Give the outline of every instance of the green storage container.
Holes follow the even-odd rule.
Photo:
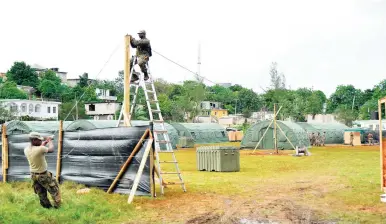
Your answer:
[[[240,156],[239,151],[236,147],[216,146],[205,146],[201,147],[198,147],[196,151],[197,163],[197,169],[200,171],[207,171],[228,172],[235,172],[240,171]]]

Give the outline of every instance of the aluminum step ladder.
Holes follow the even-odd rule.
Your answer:
[[[129,117],[129,122],[130,122],[135,109],[139,88],[143,89],[144,93],[149,114],[150,122],[152,122],[154,127],[153,127],[155,150],[156,165],[158,170],[160,187],[161,187],[161,193],[163,196],[165,185],[180,185],[185,193],[186,189],[178,163],[177,159],[173,150],[170,138],[163,119],[153,80],[150,73],[150,70],[147,63],[147,68],[149,79],[145,81],[143,72],[139,72],[139,81],[130,84],[130,87],[134,86],[135,88],[131,105]],[[170,175],[173,174],[177,174],[180,183],[171,183],[163,184],[163,175]],[[161,167],[161,163],[165,163],[174,164],[175,172],[162,172]],[[171,154],[173,160],[169,161],[161,161],[159,154],[162,153],[166,153]],[[122,118],[124,110],[123,106],[122,106],[117,125],[117,128],[121,123]],[[131,68],[130,75],[130,81],[134,71],[134,67],[135,63]],[[134,62],[136,62],[137,58],[133,56]]]

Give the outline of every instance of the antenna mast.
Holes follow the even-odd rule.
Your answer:
[[[201,65],[201,45],[199,42],[198,49],[198,57],[197,66],[196,79],[198,82],[202,82],[204,80],[201,77],[200,67]]]

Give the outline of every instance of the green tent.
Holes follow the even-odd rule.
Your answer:
[[[303,129],[307,132],[308,136],[311,136],[313,132],[317,136],[319,132],[321,136],[322,134],[323,136],[323,132],[326,132],[326,139],[325,144],[343,144],[344,142],[344,130],[348,128],[348,127],[343,124],[337,123],[314,123],[298,122],[297,124],[303,127]]]
[[[228,142],[228,138],[227,133],[224,127],[216,123],[171,123],[172,126],[177,130],[179,137],[184,137],[193,140],[195,144],[204,144],[213,143]],[[183,147],[185,146],[180,146]]]
[[[117,120],[77,120],[68,125],[66,129],[64,129],[68,131],[83,130],[91,130],[103,128],[109,128],[116,127],[117,123]],[[165,123],[164,123],[170,139],[173,148],[175,149],[178,142],[179,138],[177,131],[172,125]],[[132,126],[145,126],[149,125],[149,121],[145,121],[133,120],[131,122]],[[158,129],[161,124],[155,123],[154,125],[154,129]],[[160,140],[164,140],[162,137]],[[165,147],[161,147],[162,150]]]
[[[245,134],[243,139],[241,143],[241,148],[250,148],[254,149],[260,140],[262,139],[259,146],[256,148],[261,149],[274,149],[274,127],[272,123],[270,127],[271,120],[266,120],[254,124],[249,127]],[[277,145],[278,149],[293,149],[290,143],[287,139],[288,138],[294,146],[304,146],[309,147],[310,143],[306,133],[303,128],[296,123],[287,121],[277,121],[278,126],[281,128],[285,135],[284,136],[278,127],[277,129],[277,138],[278,140]],[[263,139],[262,138],[267,129],[267,132]]]

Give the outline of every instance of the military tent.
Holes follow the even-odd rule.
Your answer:
[[[266,120],[254,124],[247,130],[241,143],[241,148],[250,148],[254,149],[260,140],[262,139],[257,149],[274,149],[274,126],[272,123],[270,127],[271,120]],[[293,149],[290,143],[287,139],[288,138],[294,146],[309,146],[310,144],[307,135],[305,131],[301,126],[296,123],[287,121],[277,121],[278,126],[282,129],[285,134],[284,136],[278,127],[277,130],[277,138],[278,140],[277,145],[278,149]],[[266,134],[263,139],[263,136],[266,130],[268,130]]]
[[[314,135],[318,135],[319,132],[321,136],[324,132],[326,132],[326,139],[325,144],[343,144],[344,142],[344,130],[348,128],[346,125],[338,123],[314,123],[298,122],[297,124],[301,126],[307,133],[309,137],[314,133]]]
[[[227,133],[224,127],[216,123],[171,123],[172,126],[177,130],[179,137],[184,137],[189,138],[193,140],[195,144],[204,144],[213,143],[228,142],[228,138]]]

